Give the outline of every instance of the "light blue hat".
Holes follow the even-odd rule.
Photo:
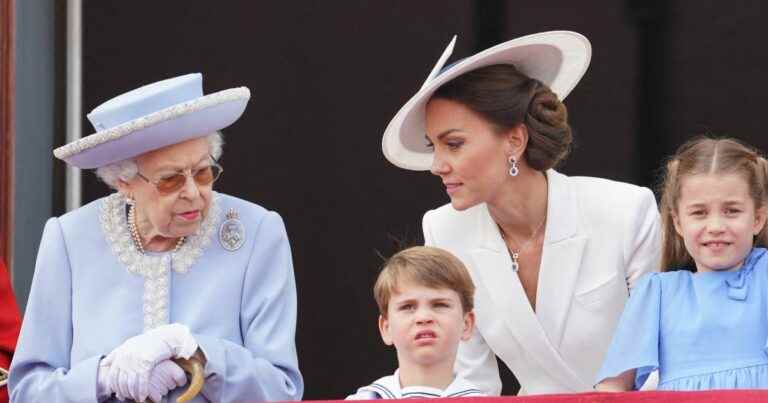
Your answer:
[[[152,83],[122,94],[103,103],[91,111],[87,116],[97,132],[53,150],[54,155],[72,165],[83,169],[96,168],[131,158],[162,147],[205,136],[229,126],[241,116],[250,97],[250,90],[245,87],[233,88],[203,96],[202,77],[201,73],[193,73]]]
[[[453,79],[467,72],[483,67],[498,64],[512,64],[521,72],[546,84],[563,101],[580,80],[586,71],[591,59],[591,45],[587,38],[575,32],[567,31],[549,31],[521,37],[499,44],[444,68],[445,63],[451,54],[456,40],[455,36],[446,48],[419,91],[406,102],[392,119],[385,130],[382,141],[382,149],[385,156],[390,162],[399,167],[411,170],[429,170],[433,159],[433,150],[427,147],[425,116],[426,105],[436,90]]]

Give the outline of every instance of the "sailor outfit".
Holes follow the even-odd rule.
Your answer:
[[[443,390],[425,386],[415,386],[401,387],[399,379],[399,369],[392,375],[383,377],[369,385],[359,388],[356,393],[347,397],[346,400],[365,400],[388,399],[429,398],[477,397],[482,396],[486,396],[480,390],[463,378],[456,376],[451,384]]]

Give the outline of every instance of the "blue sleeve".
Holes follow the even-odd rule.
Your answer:
[[[241,306],[240,323],[244,346],[221,338],[204,335],[194,335],[207,359],[206,370],[207,377],[202,394],[211,401],[284,401],[301,400],[303,392],[303,380],[299,371],[295,341],[296,311],[296,289],[290,248],[283,221],[277,213],[269,212],[259,225],[245,278]]]
[[[71,270],[66,245],[58,218],[50,218],[46,224],[38,253],[33,280],[19,340],[12,364],[9,378],[10,400],[16,402],[97,402],[97,373],[100,356],[95,356],[80,362],[72,363],[70,357],[72,342],[72,322],[71,318],[72,292]]]
[[[649,273],[640,279],[634,287],[620,319],[612,341],[603,364],[597,376],[596,384],[607,378],[618,376],[628,370],[636,369],[635,390],[639,389],[645,382],[649,374],[658,368],[659,362],[659,345],[661,294],[661,279],[658,273]]]

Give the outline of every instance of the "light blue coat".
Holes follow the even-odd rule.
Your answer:
[[[303,382],[298,366],[295,344],[296,292],[290,247],[281,216],[257,205],[226,195],[214,193],[212,206],[197,235],[189,238],[178,252],[179,260],[169,259],[171,253],[153,255],[165,264],[150,275],[141,273],[130,259],[136,250],[127,239],[124,200],[116,194],[93,202],[59,218],[52,218],[46,223],[38,255],[32,287],[9,381],[12,402],[97,402],[97,373],[99,360],[128,338],[164,322],[187,324],[207,358],[205,387],[194,402],[225,402],[277,400],[300,400],[303,392]],[[239,249],[230,252],[221,245],[221,226],[230,210],[237,212],[245,230],[245,241]],[[185,388],[178,388],[169,395],[172,402]]]

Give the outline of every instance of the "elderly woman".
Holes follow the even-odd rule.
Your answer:
[[[501,392],[496,356],[511,369],[521,384],[521,394],[590,391],[633,282],[644,273],[659,268],[659,219],[654,196],[649,189],[604,179],[566,176],[552,169],[568,154],[572,139],[565,106],[561,102],[585,73],[591,54],[589,42],[578,33],[558,31],[535,34],[503,43],[441,70],[453,47],[452,41],[420,91],[394,116],[383,137],[383,152],[390,162],[407,170],[429,170],[442,180],[451,203],[426,213],[422,222],[426,244],[448,249],[462,259],[469,269],[477,288],[475,305],[478,330],[471,340],[459,346],[457,372],[489,394]]]
[[[98,132],[60,148],[53,153],[68,163],[81,168],[96,168],[98,176],[118,192],[47,222],[42,237],[30,295],[10,378],[11,400],[18,402],[89,402],[131,399],[135,401],[173,399],[183,392],[187,377],[174,360],[193,358],[204,363],[205,384],[194,402],[296,400],[302,397],[303,383],[298,367],[295,346],[296,293],[289,242],[280,216],[259,206],[212,190],[212,185],[222,172],[219,159],[223,142],[218,131],[238,120],[251,96],[247,88],[235,88],[203,96],[201,74],[191,74],[150,84],[107,101],[87,115]]]

